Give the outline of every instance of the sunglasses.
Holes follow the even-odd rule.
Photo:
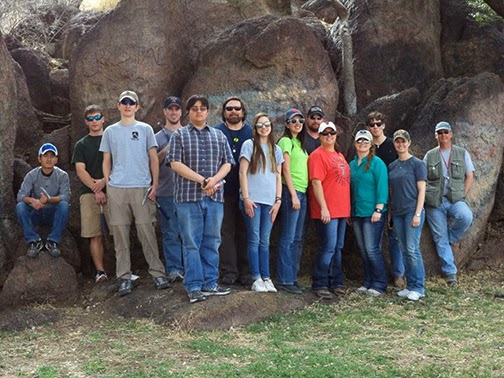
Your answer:
[[[103,117],[103,115],[94,115],[96,116],[91,116],[85,117],[86,121],[90,122],[94,121],[98,121],[102,119]]]
[[[383,122],[377,122],[375,123],[371,123],[370,122],[369,127],[381,127],[383,124]]]
[[[358,144],[368,144],[371,142],[366,139],[360,138],[362,139],[359,139],[355,142]]]
[[[441,130],[436,132],[438,133],[436,134],[441,135],[448,134],[451,132],[447,130]]]
[[[320,132],[319,135],[326,136],[330,135],[333,136],[337,135],[337,132],[335,131],[331,131],[329,132]]]
[[[195,106],[190,108],[190,111],[195,112],[203,112],[207,111],[207,107],[203,106],[199,107]]]
[[[132,106],[136,105],[136,102],[131,99],[127,98],[125,98],[119,102],[123,105],[128,105]]]
[[[240,106],[226,106],[225,109],[227,111],[233,111],[231,110],[237,111],[241,111],[242,109],[242,107]]]
[[[324,119],[322,117],[310,116],[310,119],[313,120],[318,120],[316,121],[321,120]]]
[[[300,124],[304,124],[305,123],[305,119],[303,118],[299,118],[301,119],[293,119],[286,122],[288,122],[292,124],[295,124],[299,122]]]
[[[267,121],[262,123],[259,122],[255,124],[255,127],[259,129],[263,128],[267,128],[271,127],[271,122]]]

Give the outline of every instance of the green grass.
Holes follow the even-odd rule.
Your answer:
[[[503,270],[496,272],[483,272],[473,276],[463,276],[458,288],[448,290],[440,280],[428,281],[427,298],[417,303],[411,303],[397,297],[391,292],[381,298],[368,298],[352,293],[336,304],[317,303],[305,309],[288,314],[276,315],[266,321],[226,331],[195,331],[187,332],[158,325],[148,320],[79,322],[75,316],[68,321],[62,320],[54,325],[21,332],[0,334],[2,346],[0,353],[0,376],[55,377],[126,377],[130,378],[179,377],[441,377],[504,377],[504,302],[499,296],[503,289]]]

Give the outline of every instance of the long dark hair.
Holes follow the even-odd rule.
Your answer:
[[[306,130],[306,120],[301,130],[297,136],[296,138],[300,141],[301,146],[304,151],[305,149],[305,145],[304,145]],[[282,136],[283,137],[287,137],[291,139],[295,139],[294,138],[291,131],[287,126],[286,128],[287,120],[284,125],[284,132]],[[302,115],[301,118],[305,118]]]
[[[260,112],[255,115],[252,121],[253,133],[253,152],[250,160],[249,169],[249,174],[254,174],[261,170],[265,173],[266,165],[266,157],[261,147],[261,143],[259,134],[255,126],[259,118],[263,117],[267,117],[270,122],[271,121],[268,114]],[[273,130],[272,129],[268,137],[268,142],[269,158],[271,162],[271,171],[276,173],[276,161],[275,150],[276,146],[273,134]],[[271,128],[274,126],[272,124]]]

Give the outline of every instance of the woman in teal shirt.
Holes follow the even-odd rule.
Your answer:
[[[381,241],[385,224],[387,220],[386,206],[388,199],[388,175],[386,165],[379,157],[375,156],[375,147],[372,143],[372,134],[366,130],[359,130],[355,138],[355,145],[357,156],[350,162],[351,184],[352,224],[363,262],[364,274],[364,281],[362,286],[357,289],[359,293],[374,296],[381,296],[387,289],[387,274],[384,260],[381,250]]]

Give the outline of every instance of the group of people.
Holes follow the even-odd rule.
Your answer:
[[[425,274],[419,245],[423,223],[427,217],[447,284],[456,284],[456,271],[451,245],[461,238],[472,222],[472,213],[464,200],[473,180],[474,167],[467,151],[452,144],[452,128],[447,122],[440,122],[434,130],[439,146],[429,151],[423,161],[410,154],[411,136],[406,130],[397,130],[390,139],[384,135],[385,121],[381,112],[368,114],[367,128],[357,132],[354,139],[355,158],[348,163],[337,145],[338,127],[325,119],[321,106],[312,106],[305,117],[297,108],[289,109],[285,114],[283,136],[275,142],[272,119],[265,113],[257,113],[250,124],[246,123],[247,112],[244,102],[238,97],[228,98],[222,105],[222,123],[212,127],[207,123],[210,105],[206,96],[192,95],[185,104],[189,124],[182,126],[182,101],[174,95],[164,100],[165,123],[155,135],[151,125],[135,120],[141,103],[136,92],[126,91],[119,96],[117,106],[121,116],[120,121],[104,129],[105,118],[99,105],[90,105],[83,111],[88,134],[76,143],[72,159],[80,182],[81,237],[90,238],[90,251],[96,270],[96,283],[109,280],[104,268],[103,239],[106,221],[114,242],[120,296],[131,294],[133,287],[130,254],[130,230],[133,220],[156,289],[167,289],[173,282],[182,281],[191,303],[203,301],[209,296],[230,294],[230,285],[239,283],[257,292],[275,292],[279,290],[300,295],[305,288],[297,282],[307,223],[306,214],[312,219],[319,237],[319,246],[313,269],[311,290],[320,298],[329,299],[346,293],[342,263],[342,253],[347,225],[352,226],[362,259],[365,280],[356,292],[372,296],[381,296],[387,290],[388,276],[381,248],[384,230],[388,231],[391,269],[395,285],[402,288],[397,295],[416,301],[425,295]],[[27,255],[33,259],[45,248],[52,257],[60,257],[59,245],[68,216],[70,189],[68,174],[57,167],[58,151],[54,144],[46,143],[38,151],[40,166],[27,173],[18,194],[17,214],[28,245]],[[270,235],[277,216],[281,221],[274,282],[269,268]],[[154,223],[159,210],[165,266],[159,256]],[[34,227],[45,224],[52,227],[45,244]]]

